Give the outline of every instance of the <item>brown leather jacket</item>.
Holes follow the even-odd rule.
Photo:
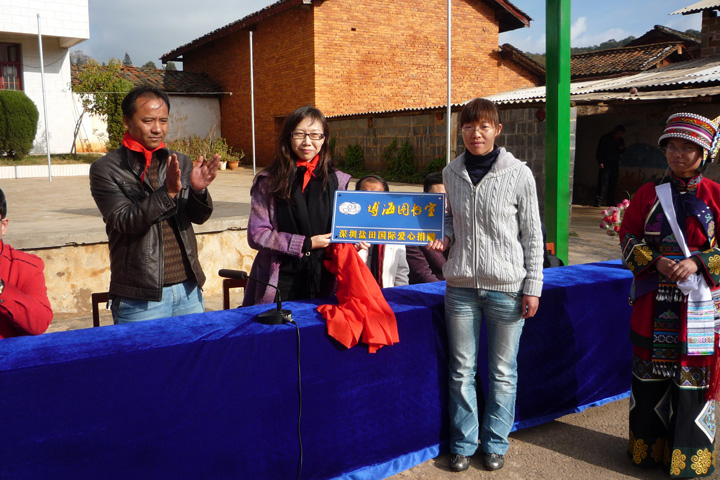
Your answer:
[[[173,217],[179,231],[181,247],[186,255],[199,286],[204,285],[205,277],[198,259],[198,251],[192,223],[202,224],[211,216],[213,208],[209,192],[195,193],[190,186],[190,175],[193,165],[188,156],[178,153],[183,188],[174,200],[169,194],[165,186],[167,159],[170,153],[164,148],[154,152],[160,161],[158,182],[160,186],[157,190],[153,190],[146,176],[142,185],[140,180],[144,161],[141,153],[131,151],[124,146],[111,152],[94,162],[90,169],[90,185],[91,193],[104,219],[109,242],[111,278],[109,291],[111,296],[115,296],[156,301],[161,300],[163,283],[162,221]]]

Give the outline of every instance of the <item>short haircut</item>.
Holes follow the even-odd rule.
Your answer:
[[[361,178],[356,182],[355,187],[355,191],[360,191],[363,183],[367,181],[371,183],[380,183],[383,187],[384,191],[389,192],[389,187],[386,181],[382,177],[375,175],[368,175]]]
[[[147,97],[160,99],[165,102],[169,114],[170,110],[170,104],[168,95],[165,92],[154,87],[146,86],[141,86],[135,88],[128,93],[123,100],[121,105],[123,116],[129,118],[133,117],[137,110],[137,100],[141,97]]]
[[[460,127],[476,122],[485,121],[492,124],[497,127],[501,124],[499,112],[495,103],[489,100],[482,98],[475,98],[463,107],[460,117]]]
[[[4,193],[1,188],[0,191],[0,220],[6,218],[7,210],[7,205],[6,198]]]
[[[438,184],[443,185],[443,180],[441,172],[434,172],[427,175],[424,180],[423,189],[424,193],[428,193],[431,187]]]

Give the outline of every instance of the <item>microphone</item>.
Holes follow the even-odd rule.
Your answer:
[[[283,324],[292,322],[291,311],[282,309],[282,302],[279,290],[277,286],[248,275],[245,271],[226,269],[219,269],[218,275],[225,278],[244,280],[250,279],[254,281],[265,285],[274,288],[276,292],[275,297],[276,309],[272,309],[257,315],[256,319],[261,323],[268,325]]]

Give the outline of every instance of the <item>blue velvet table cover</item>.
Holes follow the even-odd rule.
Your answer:
[[[52,478],[57,479],[225,478],[262,479],[296,478],[299,457],[297,335],[293,325],[265,326],[252,319],[268,305],[123,325],[0,340],[0,479]],[[301,338],[303,479],[384,478],[437,455],[447,444],[447,347],[443,312],[444,282],[383,290],[397,317],[400,342],[370,355],[363,345],[347,350],[325,334],[325,324],[314,308],[335,299],[286,303],[298,324]],[[516,428],[524,428],[627,395],[630,385],[631,347],[628,338],[630,309],[627,298],[632,276],[618,261],[545,269],[545,285],[537,316],[527,321],[521,340]],[[480,381],[486,391],[486,358],[479,358]]]

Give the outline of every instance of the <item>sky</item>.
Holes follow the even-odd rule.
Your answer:
[[[90,39],[73,48],[101,62],[106,62],[111,58],[122,60],[127,52],[136,67],[152,61],[159,67],[161,56],[206,34],[255,12],[275,2],[271,0],[164,0],[125,0],[119,1],[89,0]],[[595,45],[611,39],[619,40],[631,35],[638,37],[660,24],[681,31],[701,28],[701,13],[683,16],[669,14],[692,4],[697,0],[571,0],[571,47],[581,47]],[[499,44],[509,43],[523,51],[531,53],[543,53],[545,49],[545,0],[510,0],[513,4],[533,19],[529,28],[518,29],[500,35]]]

